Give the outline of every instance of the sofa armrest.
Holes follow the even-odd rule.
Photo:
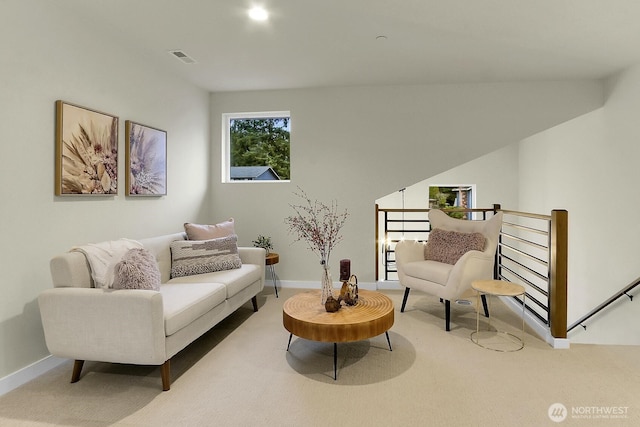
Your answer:
[[[118,363],[126,363],[158,365],[166,361],[164,320],[162,295],[158,292],[149,290],[109,290],[90,288],[55,288],[43,291],[38,298],[46,344],[50,352],[57,357]]]
[[[262,248],[252,247],[238,247],[238,253],[240,257],[243,264],[253,264],[265,266],[266,251]]]

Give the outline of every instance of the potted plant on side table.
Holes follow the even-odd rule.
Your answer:
[[[272,243],[271,241],[271,237],[266,237],[262,235],[258,235],[257,239],[253,241],[252,242],[255,248],[256,247],[262,248],[266,250],[266,255],[269,255],[271,249],[273,249]]]

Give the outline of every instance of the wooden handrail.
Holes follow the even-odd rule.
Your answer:
[[[634,281],[617,293],[611,297],[584,316],[577,321],[568,328],[568,332],[581,324],[586,330],[586,325],[582,325],[585,321],[589,319],[598,313],[618,299],[624,295],[625,296],[629,297],[632,301],[633,297],[627,293],[639,285],[640,285],[640,277]]]

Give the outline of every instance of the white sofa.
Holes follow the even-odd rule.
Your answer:
[[[79,381],[84,360],[143,365],[161,365],[162,386],[165,391],[170,389],[170,358],[251,299],[254,311],[258,311],[256,295],[264,288],[265,249],[250,247],[238,247],[238,253],[242,262],[241,268],[170,279],[171,265],[170,245],[172,241],[186,239],[185,232],[138,240],[150,252],[155,255],[161,275],[160,290],[115,290],[94,287],[89,264],[82,252],[68,252],[54,257],[50,264],[54,288],[43,291],[38,298],[47,347],[53,356],[75,359],[71,382]]]

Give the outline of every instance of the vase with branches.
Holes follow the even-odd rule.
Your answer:
[[[322,284],[321,303],[324,304],[329,296],[333,296],[333,286],[330,273],[329,262],[331,252],[342,239],[341,230],[349,216],[347,210],[339,211],[336,200],[328,204],[310,198],[302,189],[298,188],[298,192],[293,193],[302,200],[302,204],[291,204],[294,214],[284,219],[290,233],[295,236],[294,243],[298,241],[305,241],[309,249],[319,257],[322,268]]]

